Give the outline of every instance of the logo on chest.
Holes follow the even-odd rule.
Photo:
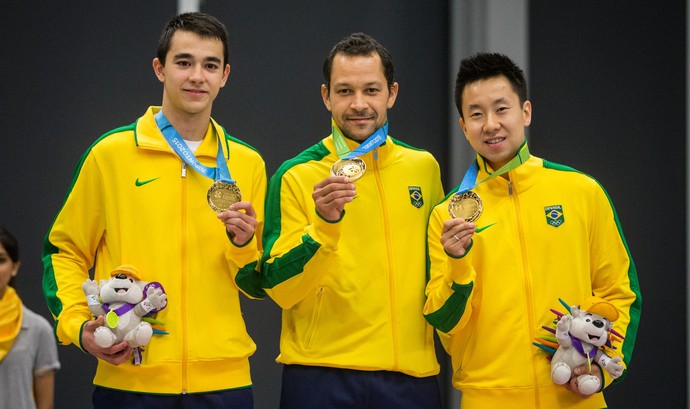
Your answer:
[[[418,186],[408,186],[409,195],[411,203],[411,204],[417,208],[419,208],[424,204],[422,192],[420,187]]]
[[[553,227],[558,227],[565,222],[564,216],[563,209],[561,205],[555,205],[551,206],[546,206],[544,209],[546,217],[546,223]]]

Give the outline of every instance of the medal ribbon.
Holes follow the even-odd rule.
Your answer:
[[[531,156],[525,141],[521,147],[520,147],[516,156],[503,166],[481,181],[475,183],[479,168],[478,164],[476,159],[471,163],[463,178],[463,179],[458,189],[457,194],[461,194],[473,189],[478,185],[496,177],[504,174],[516,168],[528,160]]]
[[[168,143],[176,154],[186,163],[204,176],[215,181],[219,181],[234,184],[235,182],[231,177],[226,161],[224,159],[220,138],[217,139],[218,143],[218,151],[216,161],[217,168],[208,167],[201,164],[183,139],[164,115],[161,109],[159,112],[154,115],[155,120],[159,129]]]
[[[134,309],[135,305],[131,304],[125,304],[114,310],[110,308],[109,304],[105,303],[101,305],[106,313],[112,311],[119,316],[120,316],[128,312],[133,309]]]
[[[579,353],[583,356],[587,358],[588,369],[591,371],[591,363],[596,355],[598,349],[592,345],[592,349],[588,353],[584,351],[584,348],[582,344],[581,340],[571,335],[570,335],[573,346],[576,350]]]
[[[332,117],[332,132],[336,150],[336,152],[341,159],[349,159],[363,155],[379,147],[386,139],[388,131],[388,122],[378,129],[368,138],[363,142],[353,151],[351,151],[345,140],[345,138]]]

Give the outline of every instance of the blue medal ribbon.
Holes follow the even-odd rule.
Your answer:
[[[176,154],[186,163],[204,176],[215,181],[219,181],[234,184],[235,182],[231,177],[227,164],[224,158],[220,138],[217,138],[218,145],[218,149],[215,168],[205,166],[201,164],[183,139],[164,115],[161,109],[154,117],[157,125],[166,140]]]
[[[350,150],[341,131],[333,119],[332,120],[332,132],[336,148],[336,152],[341,159],[351,159],[365,154],[375,149],[385,142],[388,132],[388,120],[383,126],[379,128],[353,151]]]
[[[477,174],[478,176],[479,166],[476,158],[470,165],[464,176],[462,181],[457,191],[457,194],[461,194],[471,190],[478,185],[498,176],[502,175],[516,168],[529,159],[531,156],[525,141],[519,149],[516,156],[503,166],[484,179],[476,183]]]

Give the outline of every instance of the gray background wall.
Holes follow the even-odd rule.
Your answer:
[[[607,391],[610,407],[687,407],[686,299],[686,176],[687,4],[681,0],[660,2],[534,0],[527,2],[527,68],[534,111],[530,140],[532,153],[577,168],[598,178],[614,201],[638,269],[644,297],[643,318],[629,378]],[[29,0],[5,2],[0,18],[0,33],[4,56],[0,94],[0,122],[3,131],[0,170],[0,223],[19,236],[23,262],[18,288],[27,306],[48,317],[40,289],[42,239],[63,199],[75,165],[84,149],[103,132],[133,121],[150,105],[161,103],[161,87],[150,69],[161,26],[177,11],[175,0],[45,2]],[[467,149],[448,106],[452,90],[448,80],[458,61],[450,46],[464,40],[457,24],[478,24],[475,20],[459,23],[451,11],[472,2],[378,0],[277,2],[267,1],[238,2],[205,0],[200,10],[216,15],[229,26],[231,77],[214,106],[213,115],[232,133],[261,150],[271,174],[279,164],[329,132],[329,117],[319,96],[322,60],[334,42],[352,31],[364,31],[379,39],[393,53],[401,93],[390,115],[392,135],[432,152],[442,165],[447,190],[459,182]],[[277,407],[281,368],[273,362],[278,350],[279,312],[271,301],[255,302],[243,302],[248,327],[259,348],[252,360],[257,409]],[[89,408],[94,360],[71,346],[59,348],[63,368],[57,376],[56,408]],[[453,144],[454,154],[449,153],[449,135],[457,139]]]
[[[686,235],[687,215],[685,209],[687,182],[685,178],[686,150],[686,69],[688,61],[685,33],[688,22],[686,5],[679,1],[653,2],[634,2],[612,1],[552,2],[539,0],[530,2],[530,48],[532,100],[535,105],[531,130],[534,151],[557,162],[569,164],[596,177],[606,188],[615,205],[637,267],[643,295],[642,322],[629,376],[621,385],[610,389],[609,407],[652,408],[682,408],[687,406],[687,357],[685,352],[687,315],[686,306]]]

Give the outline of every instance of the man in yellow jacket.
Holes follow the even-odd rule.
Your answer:
[[[200,13],[184,13],[172,19],[163,30],[153,68],[163,87],[162,107],[151,107],[135,123],[105,133],[86,152],[78,165],[64,203],[45,239],[43,291],[56,322],[56,334],[60,344],[73,344],[98,358],[93,399],[95,408],[252,408],[253,399],[248,359],[257,348],[247,333],[240,309],[239,291],[256,299],[264,296],[257,267],[260,258],[266,179],[264,160],[253,148],[228,134],[211,116],[212,104],[229,75],[227,30],[216,18]],[[156,336],[140,352],[141,364],[132,363],[133,349],[125,341],[104,349],[94,342],[94,330],[105,323],[102,316],[92,320],[82,286],[92,268],[95,280],[108,279],[111,271],[124,264],[132,265],[146,282],[160,282],[167,294],[167,307],[158,313],[155,320],[163,322],[166,335]]]
[[[427,320],[439,330],[450,335],[445,345],[452,357],[454,386],[461,391],[463,409],[605,408],[606,404],[602,392],[586,397],[579,394],[572,381],[564,387],[553,383],[547,354],[532,344],[554,317],[550,309],[564,311],[559,298],[575,306],[593,294],[614,305],[619,314],[613,328],[625,338],[617,351],[627,366],[630,361],[640,319],[641,299],[636,270],[611,201],[602,187],[592,178],[571,168],[530,155],[525,138],[525,127],[531,123],[532,106],[526,95],[526,83],[522,70],[503,54],[481,53],[462,61],[457,77],[455,95],[462,130],[477,155],[460,185],[433,209],[428,228],[429,282],[426,289],[427,299],[424,311]],[[600,380],[601,389],[612,381],[598,365],[605,361],[577,368],[576,374],[590,369]]]
[[[270,181],[266,209],[265,248],[263,269],[266,291],[283,309],[279,362],[284,364],[281,397],[281,409],[336,408],[406,408],[431,409],[440,407],[440,396],[436,376],[439,371],[434,349],[433,332],[421,313],[424,302],[425,268],[425,231],[429,212],[443,195],[438,164],[430,153],[411,147],[387,135],[387,110],[392,108],[398,93],[398,84],[394,81],[392,60],[388,51],[367,34],[355,33],[337,43],[324,63],[324,83],[321,92],[324,103],[332,115],[332,134],[282,165]]]

